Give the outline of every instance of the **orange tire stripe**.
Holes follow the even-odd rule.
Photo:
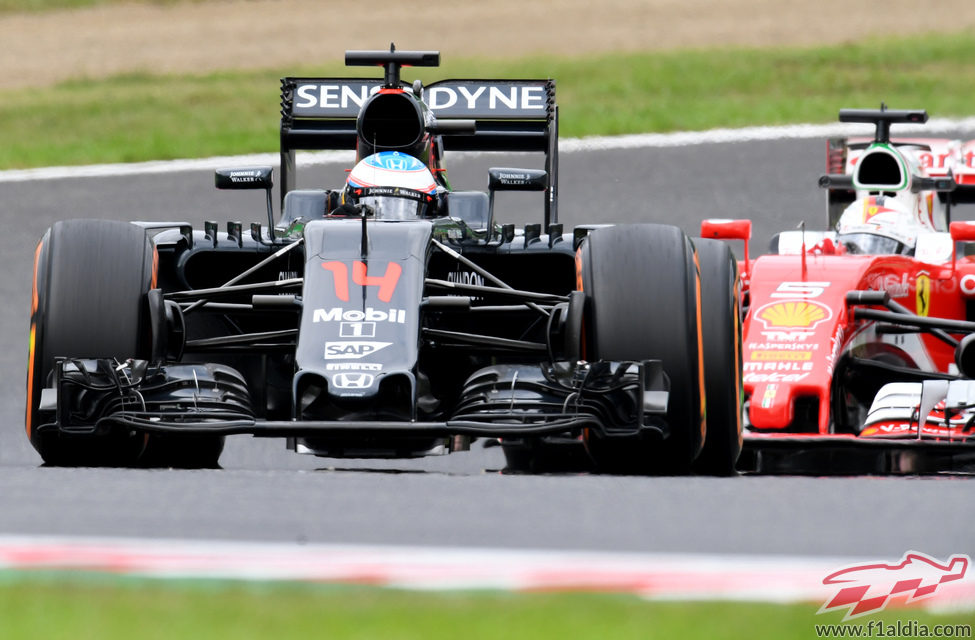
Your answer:
[[[32,434],[33,418],[33,392],[35,368],[36,321],[35,317],[39,307],[38,284],[38,267],[43,241],[36,246],[34,260],[34,275],[32,287],[31,318],[29,341],[28,373],[27,382],[27,398],[25,422],[26,432],[29,439]]]
[[[702,443],[706,435],[706,403],[704,357],[701,301],[701,271],[698,256],[696,250],[693,250],[693,258],[697,276],[695,285],[696,291],[697,344],[698,346],[698,374],[699,395],[701,402],[700,427],[702,438]]]

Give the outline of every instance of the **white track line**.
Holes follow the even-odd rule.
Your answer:
[[[566,138],[559,141],[560,153],[649,148],[660,148],[770,140],[821,138],[836,136],[869,135],[870,127],[863,124],[802,124],[776,127],[771,126],[657,134],[642,134],[604,137]],[[280,157],[276,152],[238,156],[229,156],[195,159],[116,164],[53,167],[0,171],[0,182],[22,182],[42,180],[143,175],[192,171],[211,171],[218,168],[260,165],[278,165]],[[933,119],[924,125],[903,125],[897,127],[897,133],[924,134],[975,131],[975,117],[961,119]],[[298,166],[312,166],[334,162],[351,162],[353,157],[351,151],[326,151],[298,154]]]
[[[823,578],[852,561],[848,558],[788,556],[514,550],[479,548],[303,544],[148,539],[0,536],[0,571],[52,571],[91,572],[157,578],[286,581],[364,585],[421,590],[490,589],[523,592],[556,591],[623,592],[650,599],[762,601],[777,603],[799,602],[826,603],[836,588],[822,585]],[[975,610],[975,576],[943,586],[928,606],[943,610]]]

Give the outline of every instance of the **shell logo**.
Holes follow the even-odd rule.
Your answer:
[[[766,329],[811,329],[832,317],[832,311],[826,306],[818,302],[806,300],[788,300],[767,304],[756,311],[755,317],[764,323]]]

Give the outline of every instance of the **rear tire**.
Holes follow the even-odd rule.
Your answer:
[[[736,474],[735,466],[742,448],[742,370],[741,301],[736,259],[726,244],[718,240],[694,239],[701,270],[702,315],[707,411],[706,420],[707,428],[704,446],[694,466],[696,472],[709,475],[727,476]]]
[[[28,374],[27,430],[31,442],[47,465],[132,465],[142,452],[146,441],[143,435],[121,430],[94,434],[66,435],[50,424],[54,419],[53,412],[39,410],[41,390],[52,374],[56,357],[93,358],[149,358],[151,349],[151,330],[146,297],[154,276],[154,250],[144,230],[129,223],[99,220],[72,220],[55,223],[41,240],[36,251]]]
[[[704,400],[700,313],[700,286],[694,248],[689,238],[678,227],[656,224],[638,224],[599,228],[590,233],[581,247],[580,265],[582,286],[587,298],[584,359],[609,361],[660,359],[670,384],[666,421],[670,434],[662,441],[645,436],[630,438],[601,438],[590,431],[586,444],[599,470],[617,473],[687,473],[703,442],[704,418]]]

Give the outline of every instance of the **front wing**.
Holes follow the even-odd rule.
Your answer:
[[[960,440],[888,439],[859,437],[851,434],[818,435],[810,434],[773,434],[749,433],[744,437],[743,450],[738,465],[739,470],[747,473],[814,475],[895,474],[975,473],[975,439]]]

